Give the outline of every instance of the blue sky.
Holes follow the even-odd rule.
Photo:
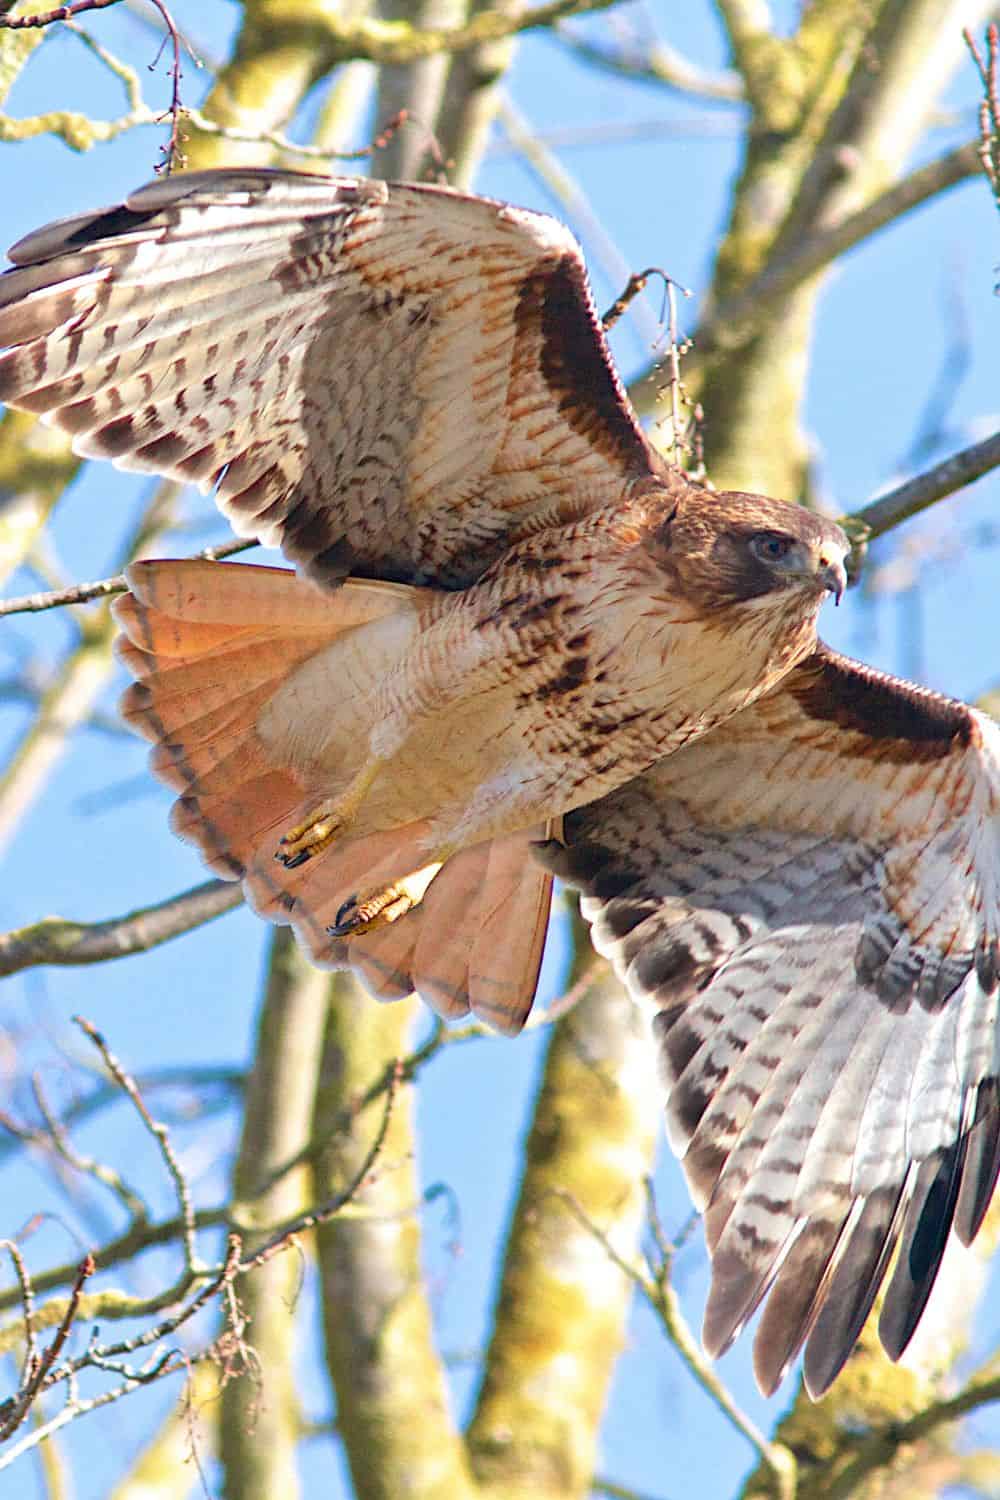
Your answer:
[[[968,344],[969,365],[945,412],[944,452],[997,428],[998,220],[984,185],[967,184],[845,258],[823,292],[804,409],[823,490],[836,510],[854,510],[904,469],[919,415],[958,331]],[[533,127],[657,125],[648,141],[574,146],[561,152],[630,267],[661,264],[697,294],[704,287],[737,158],[740,114],[581,68],[556,41],[535,37],[521,43],[509,90]],[[54,1099],[65,1099],[82,1048],[68,1018],[79,1011],[98,1023],[133,1070],[171,1063],[246,1062],[268,935],[257,919],[242,911],[151,955],[90,970],[33,971],[5,985],[0,1064],[17,1048],[34,1061]],[[7,850],[0,890],[0,930],[51,912],[93,920],[162,898],[203,878],[196,857],[166,831],[167,794],[144,775],[144,747],[126,736],[82,733]],[[496,1258],[542,1046],[538,1033],[520,1039],[451,1049],[428,1070],[420,1102],[423,1178],[456,1189],[462,1255],[450,1253],[455,1229],[438,1198],[425,1211],[426,1250],[443,1348],[463,1352],[482,1345]],[[831,644],[960,696],[975,696],[1000,682],[997,547],[988,535],[1000,501],[1000,480],[994,477],[918,522],[874,556],[876,568],[903,544],[914,559],[922,595],[853,592],[837,615],[827,608],[822,631]],[[697,1489],[712,1500],[732,1493],[754,1458],[748,1446],[698,1394],[645,1312],[634,1318],[602,1439],[601,1473],[669,1500]],[[110,202],[152,174],[161,134],[145,129],[82,156],[47,138],[0,150],[0,224],[6,244],[51,217]],[[90,467],[75,483],[52,526],[52,552],[70,579],[108,573],[146,487],[106,466]],[[78,1500],[98,1500],[173,1395],[164,1386],[70,1428],[63,1441],[76,1466]],[[106,115],[119,109],[116,88],[74,37],[51,35],[8,101],[15,114],[72,106]],[[113,1223],[107,1203],[52,1196],[35,1164],[3,1161],[1,1235],[11,1234],[45,1201],[58,1215],[29,1242],[34,1266],[74,1253],[70,1219],[97,1235]],[[137,66],[151,103],[168,97],[164,66],[145,71],[156,49],[148,30],[119,9],[89,17],[90,33]],[[650,7],[662,35],[705,66],[722,64],[722,42],[706,0],[671,6]],[[50,616],[6,622],[0,641],[0,681],[66,647],[67,621]],[[224,1193],[227,1129],[184,1129],[176,1137],[204,1203]],[[159,1182],[158,1166],[119,1111],[79,1135],[83,1146],[129,1165],[145,1182]],[[536,208],[554,207],[536,178],[499,143],[477,180],[480,190]],[[220,0],[184,0],[174,12],[213,53],[223,53],[238,11]],[[920,153],[933,154],[972,132],[976,83],[967,68],[947,96],[952,122],[934,132]],[[720,1367],[741,1402],[762,1426],[772,1426],[784,1403],[756,1397],[744,1341]],[[699,1230],[677,1259],[677,1281],[692,1325],[699,1324],[708,1279]],[[659,1175],[663,1222],[676,1232],[689,1216],[689,1202],[675,1163],[664,1159]],[[626,375],[646,364],[649,342],[628,319],[614,333],[615,350]],[[330,1483],[330,1447],[317,1440],[304,1454],[307,1492]],[[0,700],[0,753],[15,743],[26,722],[23,707]],[[310,1413],[322,1417],[328,1402],[312,1348],[305,1347]],[[1000,1305],[992,1298],[976,1324],[981,1351],[996,1346]],[[0,1476],[0,1498],[31,1495],[25,1466]],[[474,1370],[459,1364],[453,1378],[460,1411],[475,1386]],[[605,306],[621,288],[597,275],[596,300]],[[204,82],[188,67],[185,97],[196,103]],[[171,1206],[166,1182],[153,1200],[164,1213]],[[155,1271],[143,1267],[131,1286],[149,1286]],[[11,591],[38,586],[22,573]],[[110,712],[121,684],[103,698]]]

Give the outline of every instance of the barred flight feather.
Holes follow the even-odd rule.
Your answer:
[[[755,1339],[755,1370],[763,1390],[772,1390],[804,1343],[806,1385],[818,1396],[842,1369],[898,1247],[879,1328],[892,1358],[903,1352],[927,1303],[952,1224],[966,1242],[978,1231],[1000,1170],[997,946],[1000,935],[1000,731],[980,714],[873,673],[820,647],[777,690],[613,794],[565,818],[564,841],[540,851],[547,867],[579,887],[594,941],[650,1014],[668,1098],[668,1130],[704,1216],[714,1275],[703,1328],[709,1353],[724,1351],[765,1298],[769,1299]]]
[[[189,173],[139,189],[120,208],[67,220],[25,237],[10,253],[15,265],[0,281],[0,400],[33,411],[71,434],[76,452],[217,487],[217,501],[238,532],[276,545],[321,582],[334,583],[350,571],[457,587],[471,582],[518,537],[600,505],[666,472],[629,407],[599,327],[578,244],[557,220],[444,188],[245,170]]]

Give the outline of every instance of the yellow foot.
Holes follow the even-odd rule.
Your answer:
[[[360,771],[338,797],[325,800],[312,810],[309,816],[283,834],[274,857],[287,868],[296,868],[321,852],[344,833],[353,821],[381,766],[379,759],[373,759]]]
[[[336,938],[359,937],[397,920],[420,904],[429,885],[441,867],[442,861],[437,861],[400,880],[364,896],[356,895],[348,899],[339,909],[335,924],[328,929],[329,935]]]

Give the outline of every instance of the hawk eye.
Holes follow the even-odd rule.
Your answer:
[[[767,562],[774,562],[782,560],[789,552],[793,544],[792,538],[779,533],[769,532],[763,532],[753,536],[750,543],[751,549],[760,560]]]

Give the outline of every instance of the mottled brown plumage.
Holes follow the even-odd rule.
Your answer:
[[[0,287],[0,397],[69,431],[79,452],[202,483],[240,532],[279,546],[304,572],[191,562],[137,563],[117,607],[123,660],[135,678],[122,712],[153,744],[152,769],[178,793],[172,824],[271,921],[290,922],[315,962],[353,966],[381,999],[417,990],[445,1017],[473,1011],[507,1033],[522,1026],[537,985],[554,872],[580,886],[597,943],[650,1014],[667,1090],[669,1130],[705,1219],[714,1271],[704,1341],[718,1353],[766,1297],[754,1355],[761,1388],[772,1390],[803,1343],[808,1388],[822,1392],[848,1356],[898,1242],[903,1246],[881,1319],[888,1352],[901,1353],[925,1305],[951,1225],[971,1240],[990,1201],[1000,1162],[997,1038],[1000,908],[1000,734],[983,716],[831,654],[814,637],[820,601],[843,588],[846,539],[837,527],[797,507],[743,492],[709,493],[666,464],[642,434],[610,360],[574,239],[550,218],[437,188],[240,171],[185,175],[141,189],[120,208],[50,226],[20,242]]]

